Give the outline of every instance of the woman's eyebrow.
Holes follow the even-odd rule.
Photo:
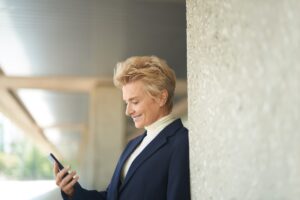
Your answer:
[[[127,102],[132,101],[138,99],[138,97],[132,97],[127,100],[124,100],[124,102]]]
[[[138,97],[136,96],[134,97],[132,97],[127,100],[130,101],[138,99]]]

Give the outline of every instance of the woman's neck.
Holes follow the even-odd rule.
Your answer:
[[[170,114],[166,114],[168,115],[165,115],[161,117],[157,120],[151,124],[147,126],[145,126],[145,129],[148,131],[153,131],[166,124],[168,124],[168,122],[173,121],[173,116]]]

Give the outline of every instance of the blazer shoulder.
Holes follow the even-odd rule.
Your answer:
[[[188,133],[188,129],[184,126],[180,118],[171,123],[170,131],[171,130],[172,130],[177,133],[183,134],[187,134]]]
[[[181,143],[185,141],[188,141],[188,134],[189,130],[185,127],[183,125],[180,119],[173,121],[174,124],[174,128],[170,128],[168,131],[169,139],[173,140],[176,144]]]
[[[177,141],[181,141],[184,140],[188,141],[189,136],[188,135],[188,129],[184,127],[180,128],[179,131],[178,129],[174,135],[174,139]]]

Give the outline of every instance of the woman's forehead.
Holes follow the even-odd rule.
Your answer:
[[[146,95],[144,84],[143,82],[139,81],[133,81],[135,82],[128,83],[122,87],[123,99],[125,100],[129,100],[133,98],[137,98]]]

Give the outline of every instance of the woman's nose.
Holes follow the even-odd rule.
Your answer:
[[[133,111],[130,105],[128,103],[126,106],[126,110],[125,114],[128,116],[130,116],[131,115]]]

